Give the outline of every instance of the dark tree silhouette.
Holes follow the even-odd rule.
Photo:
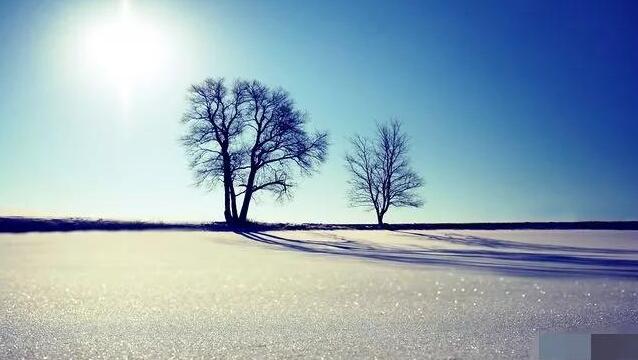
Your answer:
[[[221,180],[224,185],[224,214],[227,222],[241,224],[246,222],[251,201],[260,190],[273,192],[278,199],[291,196],[291,190],[295,185],[294,179],[297,174],[308,175],[314,172],[325,159],[327,151],[327,134],[323,132],[309,133],[305,130],[307,114],[297,109],[289,94],[281,88],[272,89],[258,82],[236,81],[230,90],[226,88],[223,79],[209,79],[191,87],[189,100],[190,106],[183,119],[189,126],[188,133],[181,139],[191,158],[191,167],[195,173],[197,184],[213,184]],[[240,212],[237,204],[242,196]]]
[[[239,217],[240,222],[246,222],[250,202],[256,192],[263,190],[272,191],[279,199],[289,195],[291,188],[295,185],[293,177],[295,167],[305,174],[310,174],[316,170],[318,165],[325,161],[328,145],[326,132],[318,132],[310,134],[304,129],[307,119],[307,114],[296,108],[294,102],[286,91],[282,89],[271,89],[256,80],[247,85],[247,91],[248,105],[246,111],[246,126],[250,128],[249,145],[243,153],[245,160],[240,173],[242,181],[239,186],[243,188],[243,201]]]
[[[240,165],[240,160],[233,142],[239,138],[245,127],[244,112],[243,108],[247,102],[247,87],[245,82],[237,81],[229,91],[225,85],[224,79],[209,78],[200,83],[192,85],[189,91],[189,108],[182,118],[183,123],[188,124],[189,128],[186,135],[182,137],[182,142],[191,158],[190,166],[194,171],[197,185],[212,184],[221,179],[224,186],[224,215],[227,222],[231,222],[238,217],[234,184],[235,171]]]
[[[351,176],[349,183],[350,187],[349,198],[351,206],[362,206],[375,211],[379,225],[383,225],[383,218],[391,206],[398,207],[419,207],[423,205],[423,201],[417,193],[417,189],[423,186],[423,179],[410,168],[408,156],[408,138],[401,128],[399,120],[392,120],[383,124],[377,124],[377,130],[374,138],[368,138],[356,135],[350,139],[352,149],[346,156],[346,164]]]

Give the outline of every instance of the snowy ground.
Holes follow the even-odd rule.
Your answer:
[[[214,358],[302,358],[315,357],[338,358],[403,357],[445,359],[525,359],[534,357],[538,332],[629,331],[638,327],[638,232],[628,231],[299,231],[239,234],[233,233],[184,231],[180,232],[89,232],[0,235],[0,358]]]

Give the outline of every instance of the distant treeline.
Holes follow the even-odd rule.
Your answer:
[[[164,230],[193,230],[216,231],[236,231],[240,229],[222,222],[205,223],[199,224],[130,221],[98,220],[71,218],[52,218],[0,217],[0,233],[49,232],[88,231]],[[581,222],[511,222],[489,223],[420,223],[386,224],[383,229],[392,230],[638,230],[638,221],[583,221]],[[377,224],[331,224],[309,223],[296,224],[280,223],[251,223],[248,227],[242,226],[241,231],[298,230],[381,230]]]
[[[145,230],[178,229],[197,229],[202,227],[191,224],[176,224],[133,221],[118,221],[98,219],[98,220],[74,218],[40,218],[18,217],[0,217],[0,232],[10,233],[33,232],[77,231],[84,230],[103,230],[107,231],[124,230]]]

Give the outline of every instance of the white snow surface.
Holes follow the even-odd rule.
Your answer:
[[[0,234],[0,358],[345,358],[524,359],[535,358],[538,333],[634,332],[638,327],[638,231],[366,231],[347,230],[341,231],[283,231],[259,233],[176,231]]]

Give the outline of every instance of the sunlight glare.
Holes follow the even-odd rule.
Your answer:
[[[85,40],[86,60],[97,72],[115,85],[120,93],[122,100],[126,102],[133,88],[158,76],[165,64],[168,53],[165,39],[159,31],[149,23],[133,15],[126,0],[122,4],[119,18],[112,21],[106,21],[93,27],[87,31]]]

